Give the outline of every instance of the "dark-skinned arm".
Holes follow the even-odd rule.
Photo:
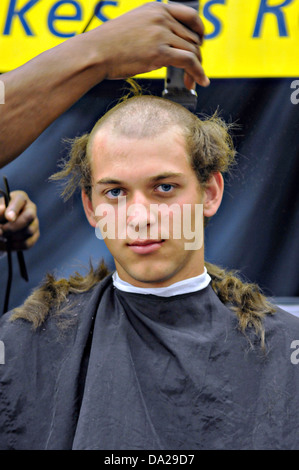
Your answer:
[[[45,52],[18,68],[0,76],[5,88],[5,103],[0,108],[0,168],[17,157],[57,118],[68,109],[90,89],[105,79],[123,79],[170,65],[185,69],[185,84],[189,89],[196,83],[206,87],[209,83],[201,64],[202,60],[200,49],[204,33],[203,23],[193,8],[177,4],[148,3],[117,18],[109,21],[89,32],[76,36]]]

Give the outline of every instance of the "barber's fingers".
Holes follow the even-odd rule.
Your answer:
[[[14,222],[23,210],[25,205],[29,199],[26,193],[22,191],[13,191],[10,195],[11,199],[7,208],[5,207],[4,202],[4,198],[1,198],[0,203],[0,211],[1,223],[4,219],[8,221]]]
[[[200,46],[203,42],[204,26],[202,21],[195,10],[189,7],[188,8],[182,5],[170,4],[171,8],[168,12],[172,13],[171,23],[169,23],[169,28],[173,34],[168,39],[168,44],[173,50],[169,52],[171,63],[168,65],[171,65],[185,69],[185,86],[190,89],[194,87],[196,82],[203,86],[208,86],[210,82],[204,71],[202,64],[202,56]],[[179,50],[187,51],[191,54],[181,54]],[[184,25],[187,25],[194,30],[193,31]],[[186,23],[182,25],[179,21]]]
[[[9,242],[10,249],[14,251],[19,250],[26,250],[32,247],[38,240],[40,235],[38,219],[36,217],[29,226],[23,229],[16,232],[6,231],[0,237],[0,251],[5,251],[7,248],[6,242],[9,237],[10,244]]]
[[[5,218],[4,221],[2,216],[1,224],[0,228],[4,231],[16,232],[24,228],[28,227],[35,218],[37,218],[37,209],[35,204],[31,201],[26,193],[22,191],[12,191],[11,194],[11,200],[8,206],[3,213],[3,208],[2,210],[2,214]]]
[[[36,233],[39,233],[39,222],[37,218],[35,218],[31,223],[26,225],[26,226],[19,230],[10,230],[8,229],[4,230],[2,236],[6,238],[8,237],[13,241],[17,241],[26,240],[32,236]],[[14,225],[13,228],[15,228]]]
[[[209,86],[210,82],[209,78],[206,75],[203,67],[200,53],[194,51],[175,48],[169,48],[169,61],[168,65],[175,67],[184,69],[184,83],[187,89],[195,88],[195,84],[197,83],[202,86],[205,87]]]
[[[6,220],[4,216],[5,211],[6,209],[4,197],[0,197],[0,224]]]
[[[190,90],[193,89],[195,90],[196,86],[196,83],[192,76],[186,72],[184,74],[184,84],[186,88]]]
[[[36,214],[36,209],[35,205],[31,204],[26,204],[26,205],[23,210],[17,217],[14,222],[10,222],[2,223],[1,226],[0,226],[3,232],[8,232],[15,233],[20,231],[27,227],[36,219],[38,224],[38,220]]]
[[[198,34],[183,24],[176,20],[173,16],[169,15],[168,17],[169,23],[165,22],[165,26],[166,26],[175,34],[185,40],[198,46],[201,46],[203,42],[203,37]]]
[[[40,233],[38,229],[32,236],[25,240],[26,241],[21,242],[20,248],[15,248],[18,250],[26,250],[30,248],[36,243],[40,236]]]
[[[194,81],[198,83],[203,86],[208,86],[210,82],[208,78],[205,73],[197,54],[189,50],[186,50],[174,48],[168,48],[169,61],[169,65],[180,68],[184,68],[185,72],[185,83],[188,88],[193,88]]]
[[[40,236],[39,227],[39,221],[37,215],[37,206],[31,201],[26,193],[22,191],[13,191],[11,194],[11,200],[7,208],[3,207],[2,201],[0,201],[0,250],[6,250],[6,240],[9,239],[10,243],[10,248],[13,250],[24,250],[29,248],[34,245]]]
[[[165,7],[174,19],[183,24],[181,30],[182,32],[184,28],[184,33],[180,34],[182,38],[186,32],[186,27],[188,28],[188,32],[189,38],[195,36],[195,33],[199,39],[200,46],[202,44],[204,36],[204,25],[196,10],[185,5],[180,4],[173,2],[169,2]]]
[[[196,44],[188,42],[181,38],[175,35],[174,35],[169,38],[168,45],[171,48],[175,50],[173,51],[172,52],[170,48],[169,54],[174,53],[173,55],[174,55],[176,50],[180,50],[187,51],[194,55],[202,65],[202,55],[200,49]]]

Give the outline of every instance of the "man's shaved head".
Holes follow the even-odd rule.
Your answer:
[[[167,130],[174,125],[178,125],[183,128],[188,128],[194,119],[193,114],[183,107],[165,99],[146,95],[132,98],[121,102],[109,111],[97,122],[92,131],[90,137],[93,137],[96,132],[104,126],[108,126],[110,131],[118,135],[123,135],[129,138],[147,138],[152,137]]]
[[[74,139],[72,143],[69,160],[62,162],[63,169],[51,177],[55,180],[69,178],[62,195],[67,199],[73,194],[77,187],[84,190],[89,197],[91,195],[92,179],[90,163],[91,163],[91,153],[95,135],[105,132],[128,138],[151,138],[170,129],[175,126],[181,131],[186,143],[186,149],[190,159],[190,164],[195,172],[200,183],[204,185],[214,171],[227,172],[234,159],[235,153],[231,137],[228,131],[228,127],[217,115],[203,121],[182,106],[167,99],[148,95],[143,95],[123,100],[110,110],[98,120],[90,133]]]

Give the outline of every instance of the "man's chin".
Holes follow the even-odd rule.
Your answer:
[[[130,272],[126,271],[126,281],[133,285],[138,286],[136,287],[153,288],[164,287],[171,284],[176,281],[171,281],[173,276],[173,272],[169,273],[170,272],[163,272],[156,271],[153,267],[153,272],[149,273],[134,272],[130,271]],[[120,277],[123,278],[124,276],[119,272]]]

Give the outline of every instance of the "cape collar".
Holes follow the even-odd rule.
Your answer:
[[[177,282],[171,285],[166,287],[156,288],[145,288],[137,287],[131,284],[126,282],[121,279],[116,271],[112,274],[113,286],[122,291],[141,294],[146,295],[150,294],[158,296],[167,297],[188,293],[195,292],[203,289],[208,286],[211,280],[210,276],[207,272],[206,267],[204,267],[204,272],[200,275]]]

